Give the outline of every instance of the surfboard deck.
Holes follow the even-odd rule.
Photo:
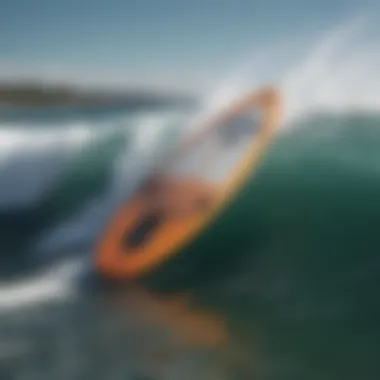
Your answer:
[[[145,186],[141,187],[129,201],[121,207],[107,228],[97,248],[96,265],[100,273],[108,278],[129,280],[146,278],[159,272],[179,260],[178,273],[192,272],[189,265],[181,261],[181,257],[199,257],[205,249],[215,249],[227,239],[237,244],[245,230],[236,211],[240,209],[239,203],[253,178],[260,159],[267,149],[279,120],[280,110],[278,93],[272,90],[264,100],[254,101],[243,101],[235,107],[235,113],[219,120],[189,147],[185,143],[169,164],[161,168]],[[239,224],[232,228],[226,230],[224,220],[231,217]],[[245,111],[254,112],[254,117],[247,117]]]

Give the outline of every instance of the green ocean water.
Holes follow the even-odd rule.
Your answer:
[[[50,186],[41,186],[40,197],[27,207],[10,204],[11,194],[4,191],[0,217],[3,239],[2,262],[8,265],[0,290],[0,379],[11,379],[282,379],[378,379],[380,374],[378,362],[380,351],[380,309],[378,300],[380,265],[379,247],[380,205],[380,119],[377,115],[352,113],[309,115],[281,133],[273,144],[249,189],[244,221],[252,225],[252,236],[244,242],[211,243],[202,255],[222,258],[206,276],[199,266],[199,278],[191,285],[164,293],[138,286],[103,287],[82,273],[91,273],[91,254],[97,234],[117,203],[115,197],[130,192],[137,180],[142,159],[135,161],[131,132],[142,125],[126,118],[121,129],[115,121],[114,133],[94,136],[79,149],[65,154],[70,158]],[[114,184],[116,162],[137,162],[127,174],[123,183]],[[58,265],[67,259],[82,261],[78,277]],[[43,250],[33,245],[38,239],[50,242]],[[240,217],[230,221],[232,228],[239,228]],[[96,210],[84,212],[91,204]],[[198,263],[194,261],[192,269],[196,271]],[[9,272],[16,273],[9,281]],[[227,256],[229,265],[222,264]],[[29,270],[17,271],[24,266]]]

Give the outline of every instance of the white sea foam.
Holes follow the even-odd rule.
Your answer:
[[[340,112],[361,111],[380,112],[380,39],[371,38],[371,29],[376,23],[367,15],[359,14],[316,35],[304,36],[300,39],[283,37],[279,43],[255,49],[253,53],[239,62],[235,69],[228,73],[212,94],[204,94],[204,105],[203,112],[195,118],[194,129],[198,126],[200,122],[246,92],[267,84],[273,84],[279,88],[283,96],[285,113],[283,127],[289,127],[298,119],[308,114],[320,111],[325,112]]]
[[[35,305],[41,302],[47,302],[51,301],[62,300],[72,295],[74,288],[74,279],[81,267],[80,261],[76,260],[73,260],[51,267],[48,271],[33,278],[25,280],[0,284],[0,313],[19,308],[23,308]]]

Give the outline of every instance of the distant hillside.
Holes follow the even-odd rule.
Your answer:
[[[147,106],[174,105],[190,105],[196,101],[193,97],[181,94],[175,95],[164,95],[142,91],[121,92],[88,90],[51,86],[16,84],[0,84],[0,104],[4,104],[14,106],[65,106],[72,105],[85,106],[108,105],[112,106],[117,105],[130,107]]]

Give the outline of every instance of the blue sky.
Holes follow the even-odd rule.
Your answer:
[[[106,0],[2,0],[0,16],[0,60],[1,78],[13,75],[21,75],[41,77],[54,77],[94,83],[115,83],[119,81],[124,84],[161,86],[168,83],[179,88],[190,89],[215,80],[241,56],[252,50],[285,36],[297,38],[328,28],[365,4],[376,4],[376,1],[366,0],[276,0],[191,0],[187,1],[177,0]]]

